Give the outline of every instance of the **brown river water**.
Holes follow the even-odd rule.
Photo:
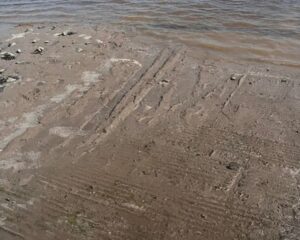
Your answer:
[[[181,41],[189,45],[201,48],[208,53],[226,57],[233,57],[253,61],[269,62],[298,67],[300,66],[300,0],[185,0],[175,0],[169,1],[161,0],[69,0],[0,0],[0,34],[4,35],[13,25],[28,23],[43,23],[47,22],[60,23],[111,24],[127,28],[134,28],[146,34],[167,40]]]

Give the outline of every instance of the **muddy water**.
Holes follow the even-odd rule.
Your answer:
[[[132,26],[146,33],[161,38],[178,40],[204,49],[209,54],[215,54],[225,56],[231,56],[251,60],[269,61],[280,64],[294,65],[298,66],[300,62],[300,0],[270,0],[266,1],[254,0],[175,0],[171,1],[155,0],[76,0],[69,1],[61,0],[1,0],[0,5],[0,32],[4,32],[7,27],[15,24],[33,22],[60,22],[111,23],[128,27]]]

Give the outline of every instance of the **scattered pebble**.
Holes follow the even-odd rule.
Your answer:
[[[5,69],[0,69],[0,73],[1,75],[4,71],[5,73]]]
[[[36,43],[37,41],[35,38],[32,42],[32,43]]]
[[[11,43],[10,44],[9,42],[8,47],[12,47],[16,45],[16,43],[14,42]]]
[[[2,54],[1,59],[8,60],[14,60],[16,58],[15,54],[8,52],[3,52],[5,53],[0,53]]]
[[[17,49],[16,53],[20,54],[22,52],[21,49]]]
[[[44,41],[45,44],[48,44],[50,42],[48,41]]]
[[[42,53],[44,50],[44,48],[42,47],[38,47],[38,48],[34,50],[33,54],[42,54]]]

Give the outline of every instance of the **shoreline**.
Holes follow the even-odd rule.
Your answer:
[[[109,26],[51,25],[18,26],[12,36],[2,41],[1,49],[0,70],[1,89],[0,96],[0,224],[0,238],[9,239],[113,239],[214,239],[218,240],[245,239],[277,239],[298,236],[299,197],[300,95],[300,73],[298,68],[218,58],[204,51],[178,42],[152,38],[139,32],[127,31]]]

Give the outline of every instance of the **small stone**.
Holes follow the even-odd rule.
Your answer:
[[[5,53],[0,53],[2,54],[1,59],[8,60],[13,60],[17,57],[12,53],[8,52],[3,52]]]
[[[48,44],[50,42],[46,40],[46,41],[43,42],[46,44]]]
[[[226,165],[226,167],[227,169],[235,171],[239,170],[240,166],[241,165],[235,162],[230,162],[230,163]]]
[[[281,79],[281,83],[286,83],[287,81],[287,79]]]
[[[16,43],[14,41],[13,43],[9,43],[8,46],[8,47],[12,47],[16,45]]]
[[[22,52],[21,49],[17,49],[16,53],[20,54]]]
[[[56,26],[52,26],[51,29],[51,30],[55,30],[56,28]]]
[[[31,42],[33,43],[37,43],[38,40],[35,39]]]
[[[0,69],[0,73],[1,75],[4,71],[5,73],[5,69]]]
[[[33,54],[42,54],[42,53],[44,50],[44,48],[42,47],[38,47],[38,48],[34,50]]]

